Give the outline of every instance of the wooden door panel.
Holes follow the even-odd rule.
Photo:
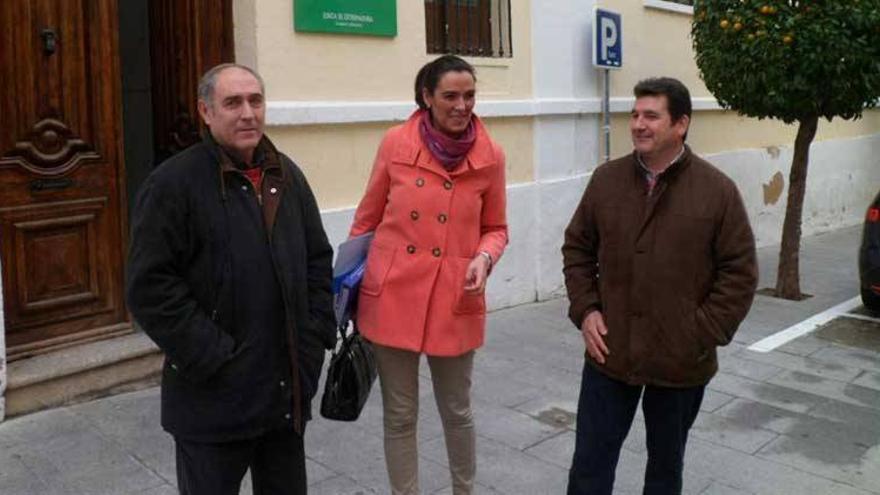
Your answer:
[[[124,170],[120,148],[120,112],[116,0],[3,0],[0,4],[0,25],[4,26],[0,48],[0,60],[11,60],[15,63],[0,63],[0,87],[11,88],[0,101],[0,113],[5,131],[0,134],[0,253],[2,260],[8,358],[19,357],[117,332],[128,326],[122,295],[122,255],[125,243]]]
[[[20,313],[11,315],[20,322],[20,327],[28,327],[59,319],[85,315],[108,308],[112,303],[108,298],[112,282],[107,269],[100,261],[98,240],[110,227],[106,222],[106,200],[89,200],[61,205],[53,204],[41,207],[18,208],[0,213],[3,223],[11,227],[7,237],[13,240],[14,249],[12,259],[18,299],[13,307]],[[60,216],[54,209],[63,206],[65,214]]]
[[[205,129],[197,110],[197,88],[200,77],[206,71],[217,64],[234,61],[232,10],[232,0],[153,0],[150,11],[152,72],[155,146],[159,162],[201,140],[199,133]]]

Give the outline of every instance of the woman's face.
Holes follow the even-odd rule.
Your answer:
[[[423,99],[430,108],[433,124],[436,129],[452,137],[457,137],[466,130],[470,122],[475,101],[475,82],[473,76],[468,71],[449,71],[442,75],[433,93],[429,92],[427,88],[423,88]]]

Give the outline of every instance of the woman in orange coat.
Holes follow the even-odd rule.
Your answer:
[[[389,129],[380,145],[367,188],[355,214],[351,236],[375,231],[359,296],[357,320],[361,333],[374,345],[383,397],[385,452],[392,494],[418,494],[416,423],[418,415],[418,367],[421,353],[427,354],[435,396],[443,423],[454,494],[472,493],[475,470],[475,436],[470,403],[470,390],[474,351],[483,344],[486,312],[484,293],[487,276],[507,245],[505,170],[504,152],[489,136],[481,121],[473,113],[476,80],[473,67],[459,57],[445,55],[425,65],[416,76],[415,98],[419,108],[405,123]]]

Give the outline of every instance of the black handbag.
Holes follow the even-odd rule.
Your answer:
[[[342,421],[355,421],[359,416],[368,398],[373,383],[377,375],[376,363],[370,343],[362,337],[354,324],[352,332],[346,335],[345,326],[340,326],[341,344],[332,352],[319,414],[328,419]]]

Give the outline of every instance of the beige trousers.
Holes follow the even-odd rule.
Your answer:
[[[382,391],[384,414],[384,445],[386,461],[392,495],[415,495],[419,493],[417,440],[416,431],[418,415],[419,382],[418,373],[420,353],[387,347],[373,344]],[[427,357],[430,368],[435,398],[442,421],[454,495],[472,494],[476,467],[475,454],[475,433],[470,401],[471,378],[474,352],[455,357]]]

